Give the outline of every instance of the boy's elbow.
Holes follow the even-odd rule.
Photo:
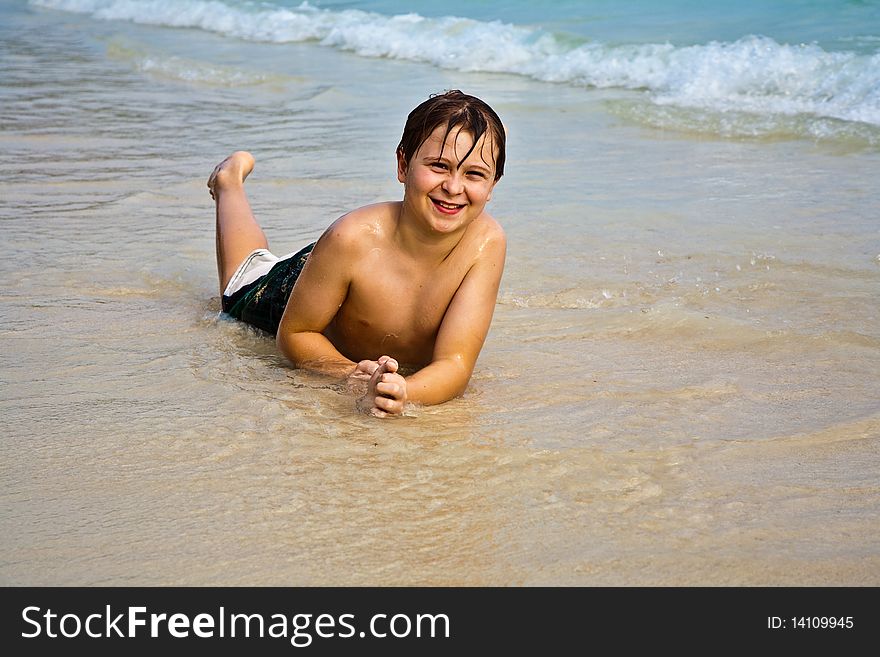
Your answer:
[[[276,346],[281,353],[295,366],[298,366],[295,347],[295,333],[288,330],[283,330],[283,326],[278,328],[279,329],[276,335]]]
[[[448,379],[449,385],[449,397],[450,399],[462,396],[466,390],[471,378],[473,370],[473,366],[468,364],[467,360],[460,356],[452,358],[446,360],[450,369],[450,375]]]

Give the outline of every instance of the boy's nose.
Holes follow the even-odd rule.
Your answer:
[[[464,188],[463,182],[460,176],[456,173],[452,173],[444,178],[442,185],[444,191],[453,196],[460,194]]]

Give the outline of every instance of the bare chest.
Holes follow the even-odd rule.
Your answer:
[[[334,328],[341,342],[348,350],[351,359],[376,358],[381,355],[390,355],[407,364],[420,365],[430,361],[437,334],[448,307],[466,272],[452,263],[445,263],[433,270],[386,263],[381,267],[368,269],[352,281],[348,294],[334,321]]]

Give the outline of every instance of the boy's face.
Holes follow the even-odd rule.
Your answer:
[[[429,136],[412,157],[409,163],[404,162],[402,155],[398,152],[398,180],[404,184],[404,206],[426,222],[434,231],[448,233],[467,226],[482,213],[495,185],[495,148],[484,133],[465,161],[459,165],[460,160],[473,146],[473,136],[468,132],[454,129],[443,142],[446,126],[441,125]]]

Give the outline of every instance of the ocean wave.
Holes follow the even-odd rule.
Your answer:
[[[812,116],[880,127],[880,53],[829,52],[814,44],[783,45],[770,38],[751,35],[732,41],[678,47],[668,43],[615,45],[594,42],[580,43],[545,31],[495,21],[485,22],[456,17],[427,18],[414,13],[388,16],[353,9],[337,11],[319,9],[306,3],[294,8],[252,3],[233,5],[216,0],[30,0],[33,5],[88,14],[103,20],[122,20],[162,26],[196,28],[246,40],[278,43],[311,41],[364,56],[411,60],[465,72],[490,72],[523,75],[537,80],[596,88],[622,88],[646,91],[656,106],[673,106],[720,112],[743,112],[761,116]]]

